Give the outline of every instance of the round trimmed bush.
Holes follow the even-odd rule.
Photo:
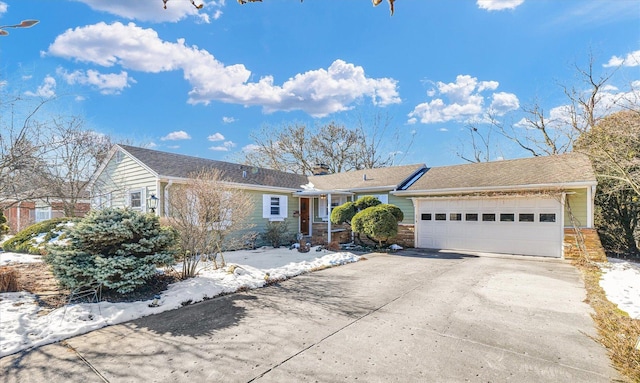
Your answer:
[[[380,247],[389,239],[395,237],[398,232],[398,222],[402,220],[403,216],[402,212],[396,206],[385,204],[381,204],[364,209],[357,213],[352,220],[352,230],[357,233],[361,233],[377,241]]]

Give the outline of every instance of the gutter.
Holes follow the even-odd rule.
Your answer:
[[[424,196],[450,194],[467,194],[481,192],[512,191],[525,190],[552,189],[564,189],[580,187],[586,187],[598,185],[596,181],[583,181],[560,184],[544,184],[522,185],[501,186],[483,187],[450,188],[440,189],[414,190],[391,191],[391,194],[399,196]]]

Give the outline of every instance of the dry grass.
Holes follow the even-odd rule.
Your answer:
[[[622,311],[614,304],[607,300],[604,290],[600,286],[601,272],[598,266],[582,261],[575,261],[575,266],[583,273],[587,294],[587,302],[591,305],[595,312],[592,316],[597,325],[599,336],[598,341],[607,348],[610,357],[616,369],[630,382],[640,382],[640,350],[635,348],[636,343],[640,337],[640,320],[630,318],[626,313]]]
[[[11,268],[7,267],[0,267],[0,293],[7,292],[14,292],[18,291],[18,275],[17,271]]]

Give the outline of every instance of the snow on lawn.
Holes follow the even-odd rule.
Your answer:
[[[265,285],[267,274],[269,279],[275,279],[292,277],[317,268],[340,265],[358,261],[360,257],[348,252],[335,253],[324,250],[319,252],[314,249],[307,253],[301,253],[296,250],[263,248],[257,250],[228,252],[224,254],[227,264],[239,266],[224,270],[214,270],[208,262],[202,263],[199,276],[172,284],[161,295],[158,307],[149,307],[153,300],[122,303],[101,302],[97,303],[81,303],[59,308],[47,314],[42,315],[33,295],[26,292],[4,293],[0,294],[0,357],[25,349],[51,343],[107,326],[124,322],[145,316],[183,307],[183,302],[195,303],[224,293],[228,293],[247,288],[257,288]],[[0,253],[0,265],[16,262],[29,262],[38,261],[33,256],[11,253]]]
[[[23,254],[7,252],[0,252],[0,266],[4,266],[13,263],[31,263],[42,262],[42,257],[39,255]]]
[[[613,303],[618,305],[618,308],[628,313],[631,318],[640,319],[640,264],[617,259],[613,258],[609,258],[609,262],[601,264],[601,269],[603,274],[599,284],[605,291],[608,300]]]

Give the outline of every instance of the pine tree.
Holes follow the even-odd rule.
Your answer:
[[[169,249],[174,245],[176,236],[172,229],[160,227],[158,218],[153,215],[140,213],[130,209],[105,209],[90,212],[86,217],[68,231],[68,244],[51,248],[46,261],[52,265],[53,273],[62,285],[72,289],[89,284],[100,283],[105,287],[123,294],[131,292],[155,274],[157,265],[169,264],[174,261],[173,254]]]

